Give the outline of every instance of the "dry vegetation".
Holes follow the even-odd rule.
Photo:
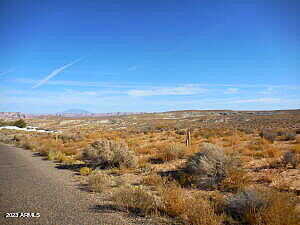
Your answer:
[[[4,130],[0,130],[0,140],[5,143],[17,145],[22,148],[31,150],[52,161],[68,165],[78,164],[77,171],[85,181],[90,190],[104,196],[109,196],[114,205],[135,214],[167,218],[170,224],[212,225],[217,224],[238,225],[300,225],[300,196],[300,111],[275,112],[269,115],[246,112],[241,113],[184,111],[155,114],[132,115],[108,118],[85,118],[77,119],[45,118],[28,120],[27,123],[45,128],[61,130],[62,134],[29,133]],[[189,144],[187,145],[187,129],[191,130]]]

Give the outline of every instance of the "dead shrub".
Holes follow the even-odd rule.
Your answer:
[[[238,221],[243,224],[252,225],[299,225],[300,223],[299,216],[296,211],[296,199],[293,195],[286,193],[282,193],[274,190],[264,189],[256,189],[252,188],[241,192],[228,198],[225,205],[225,210],[234,220]]]
[[[229,171],[233,170],[237,168],[239,164],[239,160],[235,157],[225,154],[224,150],[217,146],[209,143],[204,143],[202,146],[202,151],[195,154],[189,158],[183,170],[190,175],[192,184],[199,188],[206,189],[214,189],[218,187],[225,178],[229,176]]]
[[[123,167],[128,168],[135,167],[137,162],[136,157],[132,151],[128,149],[128,147],[125,143],[121,142],[118,142],[110,140],[102,140],[94,142],[93,142],[90,146],[84,149],[82,153],[82,159],[89,160],[100,165],[105,168],[108,167]]]

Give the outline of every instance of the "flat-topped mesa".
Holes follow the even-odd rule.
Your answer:
[[[18,112],[0,112],[0,119],[7,120],[11,120],[22,119],[26,118],[26,115],[24,113]]]

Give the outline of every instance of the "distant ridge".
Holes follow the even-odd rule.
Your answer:
[[[59,117],[80,118],[83,117],[102,117],[121,116],[132,115],[145,114],[149,114],[146,112],[121,112],[99,113],[92,113],[88,111],[81,109],[70,109],[65,111],[57,113],[48,113],[34,114],[18,112],[0,112],[0,120],[8,120],[27,119],[36,118]],[[282,114],[300,114],[300,109],[285,109],[283,110],[177,110],[161,112],[151,112],[161,114],[169,113],[173,113],[177,114],[183,113],[202,114],[200,113],[207,114],[229,114],[246,113],[258,115]]]
[[[59,113],[57,113],[54,115],[61,117],[69,117],[73,118],[80,117],[99,117],[116,116],[128,115],[135,114],[141,114],[141,112],[121,112],[103,113],[92,113],[88,111],[81,109],[70,109]]]
[[[231,112],[234,110],[229,110],[223,109],[225,110],[180,110],[170,111],[166,111],[166,113],[174,113],[178,112],[176,113],[185,112]]]
[[[65,111],[64,111],[59,114],[93,114],[91,112],[81,109],[70,109]]]

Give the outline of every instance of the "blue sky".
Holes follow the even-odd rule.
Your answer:
[[[92,112],[159,111],[189,109],[219,109],[252,110],[290,109],[300,108],[300,0],[231,0],[223,1],[173,0],[155,1],[127,0],[104,0],[98,1],[76,0],[0,0],[0,111],[20,111],[30,113],[53,113],[72,108],[81,108]]]

